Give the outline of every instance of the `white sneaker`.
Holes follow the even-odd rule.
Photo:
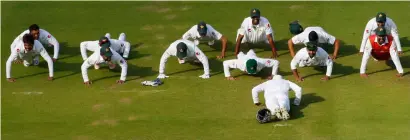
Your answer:
[[[282,119],[282,117],[280,113],[280,109],[278,108],[274,110],[274,115],[277,117],[275,118]]]
[[[208,43],[209,47],[210,46],[214,45],[214,40],[210,41]]]
[[[23,60],[23,65],[26,67],[28,67],[32,64],[28,62],[29,61]]]
[[[98,70],[100,67],[98,64],[94,64],[94,68]]]
[[[111,37],[110,33],[106,33],[105,36],[105,38],[106,36],[109,40]]]
[[[282,115],[282,119],[284,120],[288,120],[290,117],[290,116],[285,108],[281,108],[280,111]]]
[[[37,55],[33,60],[33,64],[36,66],[39,65],[39,57]]]
[[[118,40],[125,41],[126,40],[126,36],[125,33],[121,33],[119,36]]]

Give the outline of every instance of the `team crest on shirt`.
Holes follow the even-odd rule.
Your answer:
[[[248,28],[248,32],[251,32],[251,30],[252,29]]]
[[[20,49],[17,49],[17,52],[20,52]]]
[[[366,30],[366,33],[369,33],[369,30]]]
[[[124,61],[122,60],[120,60],[121,65]]]
[[[267,27],[270,28],[270,24],[267,24]]]
[[[213,34],[211,35],[216,36],[214,32],[211,33]]]
[[[51,35],[46,36],[49,38],[51,38]]]
[[[266,62],[269,64],[272,62],[269,60]]]
[[[198,52],[196,52],[196,55],[200,55],[200,53]]]

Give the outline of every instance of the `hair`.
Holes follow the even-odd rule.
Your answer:
[[[34,30],[39,30],[39,26],[37,24],[33,24],[29,26],[29,30],[30,32]]]
[[[317,41],[318,39],[318,35],[315,31],[311,31],[308,36],[309,37],[309,41]]]
[[[34,39],[33,35],[29,34],[25,34],[23,37],[23,43],[33,44],[32,45],[34,44]]]

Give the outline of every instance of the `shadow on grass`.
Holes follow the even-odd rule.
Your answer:
[[[290,115],[290,120],[292,120],[304,117],[302,110],[310,105],[310,104],[315,103],[321,102],[325,101],[325,99],[321,97],[316,95],[316,93],[307,93],[309,94],[304,94],[302,95],[302,99],[299,106],[297,106],[293,105],[293,100],[294,102],[295,97],[291,98],[290,100],[291,108],[289,113]]]
[[[341,64],[337,63],[333,63],[333,66],[331,79],[335,79],[347,76],[353,74],[357,73],[357,75],[360,71],[360,70],[355,68],[351,66],[345,66]],[[312,76],[321,75],[325,76],[327,69],[327,67],[325,66],[314,66],[314,69],[318,71],[321,71],[321,73],[316,73],[304,76],[303,76],[300,74],[305,79]],[[334,76],[334,75],[338,75],[339,76]],[[308,67],[303,67],[306,68]]]
[[[139,79],[146,77],[151,76],[158,74],[158,72],[152,70],[152,67],[141,67],[129,64],[128,63],[126,83],[134,80]],[[121,75],[121,67],[117,65],[116,68],[108,70],[111,72],[119,73],[118,74],[111,76],[106,77],[102,77],[95,79],[89,79],[93,82],[97,82],[101,80],[117,77],[118,79],[116,80],[119,80]],[[108,66],[106,65],[102,65],[100,69],[108,69]],[[89,72],[90,70],[92,68],[89,68]],[[90,74],[90,72],[87,73]]]

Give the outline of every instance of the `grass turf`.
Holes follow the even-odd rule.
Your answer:
[[[396,70],[386,66],[383,62],[377,63],[369,59],[368,70],[371,74],[369,79],[361,79],[358,75],[361,57],[357,55],[364,27],[368,20],[379,11],[385,11],[397,24],[403,49],[407,53],[400,57],[406,74],[410,69],[409,41],[410,29],[408,25],[410,15],[402,12],[410,7],[408,2],[1,2],[1,21],[2,113],[2,138],[19,140],[58,139],[83,139],[87,140],[108,139],[132,140],[137,139],[305,139],[410,139],[410,133],[410,93],[410,79],[408,75],[401,79],[394,77]],[[157,76],[160,57],[170,43],[181,37],[183,33],[202,19],[228,37],[229,43],[226,60],[234,58],[233,54],[236,31],[243,19],[249,15],[249,10],[254,7],[260,8],[262,15],[268,18],[274,30],[276,43],[279,50],[280,72],[286,78],[294,81],[289,67],[290,59],[286,43],[291,36],[288,30],[288,23],[298,18],[303,26],[321,26],[329,33],[342,40],[339,58],[333,68],[333,79],[325,83],[319,80],[324,74],[324,70],[309,68],[298,69],[302,75],[307,77],[304,82],[299,84],[303,89],[301,107],[291,107],[292,119],[285,122],[277,122],[260,125],[255,121],[255,114],[258,108],[252,104],[250,88],[266,80],[259,77],[243,75],[238,70],[232,70],[232,74],[239,77],[239,81],[228,81],[224,79],[221,61],[214,58],[220,53],[219,42],[212,48],[200,44],[200,48],[208,55],[212,77],[205,81],[197,77],[203,73],[201,66],[179,65],[173,57],[167,63],[166,73],[170,76],[161,87],[144,87],[139,84],[145,80],[152,80]],[[55,36],[61,44],[60,59],[55,65],[55,81],[51,82],[47,81],[48,72],[46,63],[42,60],[39,67],[28,67],[12,64],[12,76],[18,78],[16,83],[7,83],[5,76],[5,64],[10,52],[9,46],[15,37],[34,22]],[[128,41],[133,45],[126,84],[116,86],[115,82],[119,77],[119,69],[110,72],[106,67],[99,70],[89,69],[89,78],[95,82],[91,88],[85,88],[82,82],[80,67],[83,62],[79,52],[80,41],[96,40],[108,31],[116,39],[121,31],[126,33]],[[271,54],[267,46],[256,46],[257,56],[267,57]],[[327,47],[328,52],[333,52],[332,47]]]

